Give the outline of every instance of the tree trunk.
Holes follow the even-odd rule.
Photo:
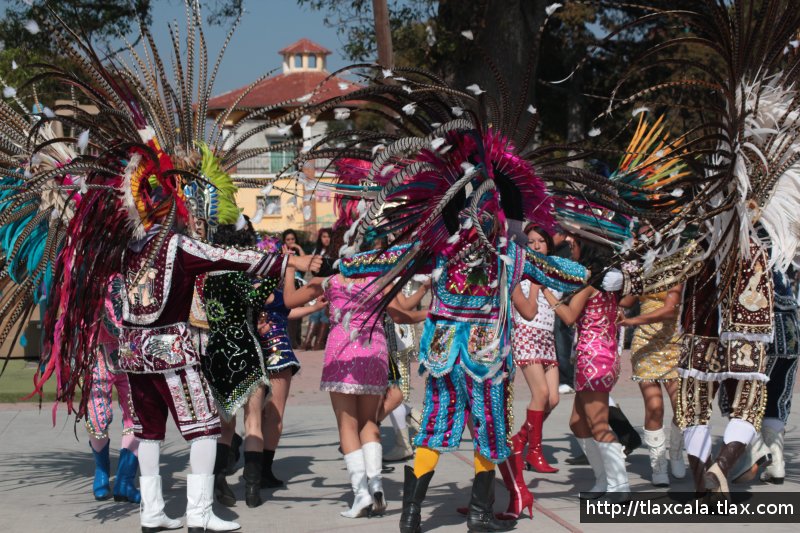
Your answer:
[[[479,27],[467,28],[473,31],[475,38],[475,53],[473,57],[467,57],[459,64],[454,67],[453,83],[459,90],[476,83],[484,90],[491,90],[496,96],[500,89],[482,54],[487,54],[496,67],[506,86],[511,105],[513,110],[521,103],[520,99],[524,98],[524,108],[533,103],[533,93],[535,89],[536,67],[538,63],[539,29],[545,18],[545,8],[549,1],[541,0],[485,0]],[[441,0],[439,16],[443,17],[443,23],[458,28],[465,25],[464,19],[459,20],[459,5],[464,1]],[[521,93],[530,60],[530,77],[527,96]]]
[[[376,39],[378,54],[378,64],[390,69],[393,65],[393,50],[391,33],[389,21],[389,13],[387,0],[373,0],[373,11]]]

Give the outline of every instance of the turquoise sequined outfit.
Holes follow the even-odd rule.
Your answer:
[[[420,346],[421,373],[427,371],[423,423],[415,441],[416,445],[443,451],[457,449],[467,416],[471,416],[475,430],[475,447],[483,456],[497,463],[504,462],[511,452],[507,441],[511,426],[511,386],[514,368],[510,346],[512,322],[510,314],[511,292],[523,277],[563,292],[572,292],[584,283],[587,272],[582,266],[566,259],[542,255],[511,242],[507,246],[505,255],[488,264],[477,257],[468,257],[449,266],[446,257],[437,257],[430,268],[439,274],[432,286],[433,300],[425,323]],[[342,261],[342,273],[349,278],[387,272],[403,255],[407,246],[391,248],[384,252],[367,252]]]

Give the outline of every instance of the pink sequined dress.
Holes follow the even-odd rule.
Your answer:
[[[364,305],[364,298],[360,292],[372,278],[366,278],[366,283],[344,279],[339,274],[329,278],[325,292],[329,305],[331,328],[326,346],[320,389],[324,391],[351,394],[363,394],[384,395],[388,385],[388,350],[381,320],[370,319],[370,308]]]
[[[620,363],[617,348],[617,334],[616,320],[618,305],[616,294],[601,291],[589,298],[582,313],[576,322],[578,337],[576,348],[575,377],[575,390],[579,392],[583,391],[610,392],[619,377]]]

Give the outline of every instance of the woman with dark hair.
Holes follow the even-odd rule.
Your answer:
[[[590,491],[592,497],[599,497],[606,493],[616,493],[609,500],[622,501],[628,500],[630,491],[623,447],[609,427],[609,394],[619,377],[620,365],[617,347],[616,322],[618,307],[617,295],[589,286],[574,294],[568,304],[564,304],[553,292],[546,288],[541,289],[547,302],[567,325],[576,324],[577,333],[575,373],[575,385],[576,393],[569,425],[584,451],[595,474],[596,484]],[[610,249],[583,239],[575,239],[579,252],[578,262],[593,272],[599,272],[610,262],[612,254]]]
[[[317,311],[309,315],[308,320],[308,331],[305,339],[302,345],[303,350],[323,350],[327,338],[330,322],[326,308]],[[330,228],[323,228],[319,230],[313,254],[321,256],[324,260],[331,258],[331,247],[332,237]]]
[[[305,253],[299,245],[297,233],[292,229],[288,229],[282,232],[283,253],[288,254],[292,254],[300,256],[306,255]]]
[[[327,278],[315,277],[299,291],[288,285],[285,289],[286,301],[298,304],[324,295],[328,302],[333,325],[326,347],[320,389],[329,392],[338,427],[341,447],[351,482],[354,498],[351,508],[341,513],[343,517],[354,518],[384,513],[386,505],[382,483],[382,449],[378,424],[378,417],[388,385],[388,350],[381,319],[371,314],[381,294],[374,295],[374,301],[364,301],[374,277],[359,279],[345,277],[340,273]],[[385,310],[396,323],[414,323],[424,320],[426,311],[405,311],[395,297]],[[334,240],[340,239],[346,228],[340,227],[335,233]],[[288,278],[292,269],[286,269]]]
[[[514,328],[512,336],[512,347],[515,364],[520,368],[531,392],[531,400],[528,406],[525,422],[519,432],[513,438],[513,454],[521,453],[528,443],[526,461],[528,467],[540,473],[551,473],[559,471],[547,463],[541,449],[543,420],[555,408],[559,400],[558,388],[559,384],[558,363],[555,350],[554,329],[555,313],[541,292],[540,287],[525,279],[519,284],[523,294],[533,305],[536,311],[533,320],[525,320],[515,309],[514,314]],[[528,247],[544,255],[549,255],[554,249],[553,238],[541,227],[530,224],[525,229],[528,239]],[[561,299],[561,293],[553,291],[555,297]]]
[[[683,284],[677,284],[668,290],[653,294],[637,296],[629,295],[621,300],[620,307],[631,307],[638,301],[642,307],[638,316],[630,317],[620,316],[618,323],[621,327],[635,327],[631,348],[632,380],[637,381],[645,404],[644,438],[649,450],[652,476],[651,481],[654,486],[665,487],[670,485],[669,469],[676,478],[684,478],[686,471],[683,456],[683,441],[682,432],[674,417],[671,424],[669,458],[664,427],[664,402],[662,390],[666,391],[674,413],[679,411],[678,400],[679,376],[677,370],[680,357],[680,338],[678,322],[683,292]],[[653,233],[649,228],[643,227],[642,234]]]

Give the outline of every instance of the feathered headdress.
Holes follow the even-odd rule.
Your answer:
[[[797,253],[800,242],[800,209],[800,153],[797,149],[800,126],[800,99],[796,98],[800,80],[800,54],[793,53],[800,30],[800,11],[794,3],[783,0],[699,0],[686,9],[657,11],[644,16],[636,23],[651,21],[656,17],[674,19],[681,32],[631,61],[630,71],[668,65],[681,65],[680,72],[674,79],[652,86],[634,89],[628,97],[618,96],[627,88],[628,75],[617,88],[609,112],[630,104],[651,106],[681,101],[682,108],[696,112],[697,125],[687,133],[682,157],[693,171],[670,185],[688,193],[678,199],[679,210],[663,229],[664,237],[678,236],[687,223],[699,224],[708,250],[722,267],[721,287],[728,286],[740,261],[725,261],[727,257],[750,258],[752,239],[757,238],[759,225],[768,233],[772,252],[771,263],[781,269],[787,268]],[[694,50],[689,58],[684,54],[688,46]]]
[[[68,103],[37,110],[23,159],[34,162],[43,160],[48,151],[62,145],[79,155],[63,158],[57,168],[39,171],[33,166],[28,177],[23,169],[4,172],[8,178],[24,179],[24,188],[5,197],[0,218],[9,220],[27,198],[39,205],[53,191],[79,200],[37,215],[36,223],[48,218],[47,231],[60,239],[61,249],[54,245],[47,247],[55,289],[48,294],[44,319],[45,341],[41,371],[35,382],[38,390],[51,375],[57,375],[59,400],[67,401],[71,410],[76,386],[88,391],[100,323],[98,318],[107,294],[106,281],[121,271],[125,251],[131,243],[157,240],[142,272],[148,268],[173,226],[188,215],[184,187],[195,182],[199,190],[207,187],[204,207],[210,218],[228,220],[239,212],[227,202],[235,190],[226,172],[240,161],[272,149],[285,149],[303,141],[295,140],[263,150],[237,150],[237,146],[223,146],[222,125],[254,84],[207,128],[206,112],[223,53],[232,34],[232,28],[214,65],[209,64],[198,1],[186,0],[186,29],[183,38],[177,24],[169,25],[173,43],[168,55],[174,67],[170,75],[164,66],[165,58],[145,24],[140,25],[139,48],[128,46],[126,58],[102,59],[87,39],[69,27],[53,11],[41,24],[63,55],[70,68],[44,64],[26,86],[45,80],[63,88],[63,94],[76,94]],[[50,141],[44,134],[52,123],[59,123],[63,130],[76,133],[72,136]],[[9,303],[0,317],[4,325],[11,314]],[[77,410],[79,418],[85,413],[86,393]],[[71,216],[50,218],[52,212],[67,213]],[[246,113],[246,119],[257,115],[260,111]]]

